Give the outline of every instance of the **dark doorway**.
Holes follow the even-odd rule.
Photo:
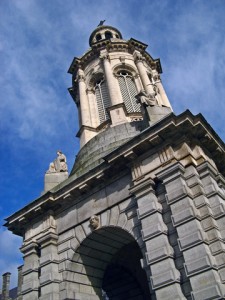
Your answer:
[[[104,275],[102,287],[103,291],[103,296],[105,300],[149,300],[151,299],[149,290],[147,277],[145,271],[141,267],[140,260],[142,256],[140,249],[136,242],[132,242],[121,249],[113,258],[111,262],[107,267]]]

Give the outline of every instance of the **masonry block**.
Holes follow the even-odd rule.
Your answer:
[[[142,236],[144,241],[148,239],[158,235],[161,234],[167,234],[168,229],[167,228],[165,224],[164,223],[161,223],[157,224],[153,224],[150,226],[142,230]]]
[[[207,242],[206,235],[205,237],[204,233],[199,230],[198,231],[191,234],[187,235],[182,238],[179,238],[178,240],[178,244],[181,251],[182,249],[182,251],[189,248],[199,244],[199,243],[206,242]]]
[[[159,275],[155,275],[151,277],[152,288],[155,289],[156,289],[169,284],[169,283],[180,282],[180,273],[175,269],[171,269],[173,270],[168,270],[168,271],[164,273],[160,273]]]
[[[147,252],[146,255],[147,263],[150,264],[151,264],[164,259],[169,257],[173,257],[174,253],[173,249],[172,247],[168,245],[168,246],[158,248],[153,251]]]

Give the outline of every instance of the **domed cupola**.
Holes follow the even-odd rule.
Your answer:
[[[91,34],[89,40],[89,44],[92,48],[92,45],[100,41],[106,40],[109,39],[122,39],[122,35],[119,30],[114,27],[106,25],[103,25],[104,21],[100,21],[99,25],[97,27]]]

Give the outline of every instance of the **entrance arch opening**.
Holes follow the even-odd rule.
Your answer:
[[[142,253],[140,248],[133,236],[126,231],[118,227],[103,227],[92,232],[81,244],[77,250],[73,260],[78,270],[79,268],[80,290],[85,291],[89,294],[92,294],[95,299],[123,300],[128,299],[142,300],[151,299],[148,281],[145,271],[142,269],[140,260],[142,257]]]

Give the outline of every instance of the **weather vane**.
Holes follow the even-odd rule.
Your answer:
[[[102,26],[106,20],[101,20],[97,27]]]

